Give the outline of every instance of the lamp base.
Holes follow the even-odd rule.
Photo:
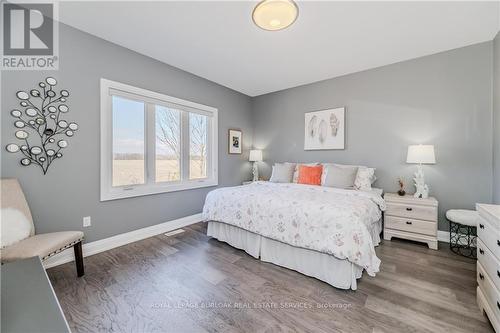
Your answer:
[[[420,198],[424,199],[428,198],[429,194],[429,187],[425,182],[424,174],[423,169],[421,164],[417,168],[417,173],[416,171],[414,179],[416,191],[414,195],[415,198]]]
[[[415,198],[426,199],[429,197],[428,193],[424,193],[416,192],[414,195]]]
[[[253,167],[252,169],[253,177],[252,181],[258,181],[259,176],[258,173],[258,169],[257,162],[253,162]]]

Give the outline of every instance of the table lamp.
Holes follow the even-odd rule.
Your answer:
[[[263,161],[262,160],[262,151],[260,150],[250,150],[249,159],[250,162],[253,162],[253,181],[258,181],[259,176],[258,175],[258,169],[257,162]]]
[[[434,149],[434,145],[410,145],[408,149],[406,162],[412,164],[418,164],[417,171],[414,178],[416,190],[414,197],[419,198],[428,198],[429,190],[429,186],[425,182],[423,169],[421,164],[435,164],[436,162]]]

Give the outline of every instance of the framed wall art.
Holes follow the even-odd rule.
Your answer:
[[[311,112],[305,113],[305,125],[304,150],[326,150],[345,149],[345,107],[337,108]]]
[[[241,130],[233,129],[229,129],[228,134],[228,153],[231,154],[242,154],[242,132]]]

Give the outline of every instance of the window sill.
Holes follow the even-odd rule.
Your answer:
[[[219,181],[211,179],[211,180],[203,179],[205,180],[193,180],[188,182],[173,184],[158,184],[153,186],[143,185],[139,185],[125,189],[124,187],[114,188],[110,190],[105,189],[101,189],[101,195],[100,202],[106,201],[122,199],[156,194],[174,192],[200,188],[217,186]]]

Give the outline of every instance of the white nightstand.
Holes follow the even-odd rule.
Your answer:
[[[384,239],[389,240],[394,237],[423,242],[427,243],[429,248],[437,250],[438,248],[437,234],[438,214],[438,201],[434,198],[430,197],[426,199],[414,198],[412,195],[400,196],[394,193],[386,193],[384,197],[387,204],[387,208],[385,212],[384,221]]]

